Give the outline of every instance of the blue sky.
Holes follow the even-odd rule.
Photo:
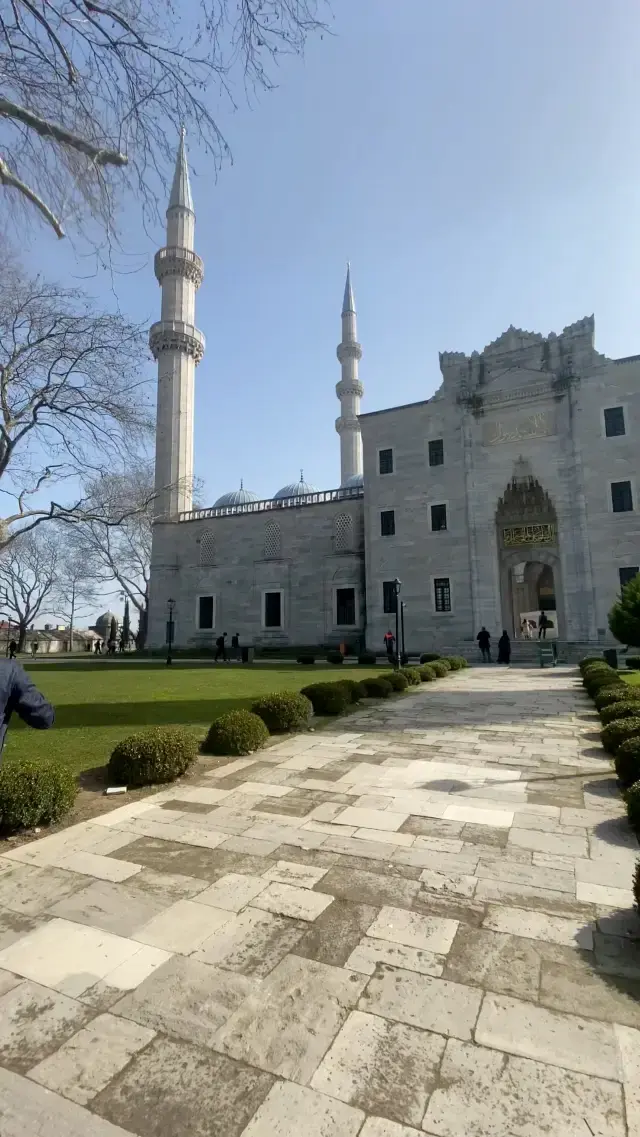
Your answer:
[[[595,311],[597,348],[614,357],[640,352],[640,145],[638,137],[640,12],[629,0],[481,0],[334,0],[333,35],[310,41],[305,59],[286,59],[276,76],[279,86],[232,113],[222,105],[220,119],[235,158],[216,178],[211,164],[193,153],[197,249],[205,261],[206,280],[198,296],[197,321],[207,338],[207,352],[197,372],[196,470],[205,483],[203,505],[243,482],[261,496],[269,496],[304,469],[306,479],[322,489],[339,484],[336,383],[340,377],[336,355],[346,259],[352,266],[363,355],[364,411],[428,397],[439,385],[438,351],[480,349],[511,324],[547,333]],[[105,304],[118,303],[134,320],[157,320],[160,298],[151,263],[164,233],[144,234],[134,201],[123,213],[124,243],[137,273],[88,279],[85,286]],[[88,272],[86,260],[39,228],[27,255],[34,266],[69,283]]]

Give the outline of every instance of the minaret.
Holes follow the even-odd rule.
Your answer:
[[[155,479],[155,517],[167,520],[178,520],[180,514],[192,509],[194,458],[193,430],[194,426],[194,386],[195,368],[203,356],[205,343],[203,334],[195,325],[195,294],[203,279],[203,262],[194,250],[195,217],[190,184],[183,128],[180,138],[172,187],[167,212],[167,244],[155,256],[155,274],[162,289],[161,319],[150,328],[149,343],[158,367]]]
[[[350,268],[348,264],[342,312],[342,340],[337,349],[337,357],[341,364],[342,376],[340,381],[336,386],[336,393],[341,403],[341,413],[335,424],[340,437],[341,465],[341,486],[345,485],[351,477],[362,473],[362,444],[359,420],[360,402],[364,389],[358,374],[358,367],[362,354],[362,349],[357,340],[356,313],[350,274]]]

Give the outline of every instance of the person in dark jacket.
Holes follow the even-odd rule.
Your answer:
[[[53,724],[55,715],[53,708],[33,683],[20,664],[12,660],[0,660],[0,760],[11,715],[15,712],[28,725],[36,729],[49,729]]]
[[[491,662],[490,638],[490,634],[484,625],[478,634],[476,638],[480,649],[483,661]]]
[[[506,630],[504,630],[498,642],[498,664],[509,664],[510,662],[511,649],[510,638]]]

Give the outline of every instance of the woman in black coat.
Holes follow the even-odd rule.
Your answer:
[[[498,642],[498,663],[509,664],[510,662],[511,648],[510,639],[506,630],[504,630]]]

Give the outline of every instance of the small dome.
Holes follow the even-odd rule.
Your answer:
[[[112,611],[107,611],[99,616],[96,621],[96,625],[99,624],[110,624],[111,620],[115,618],[118,622],[118,617]]]
[[[296,483],[289,484],[281,488],[274,496],[274,500],[298,497],[317,492],[315,487],[304,480],[303,472],[301,469],[300,474],[300,480]]]
[[[244,489],[243,481],[241,481],[239,490],[232,491],[224,494],[215,501],[214,508],[225,508],[234,507],[251,503],[259,500],[258,496],[251,491]]]
[[[345,481],[341,487],[342,489],[351,488],[360,488],[364,486],[364,478],[362,473],[358,473],[353,475]]]

